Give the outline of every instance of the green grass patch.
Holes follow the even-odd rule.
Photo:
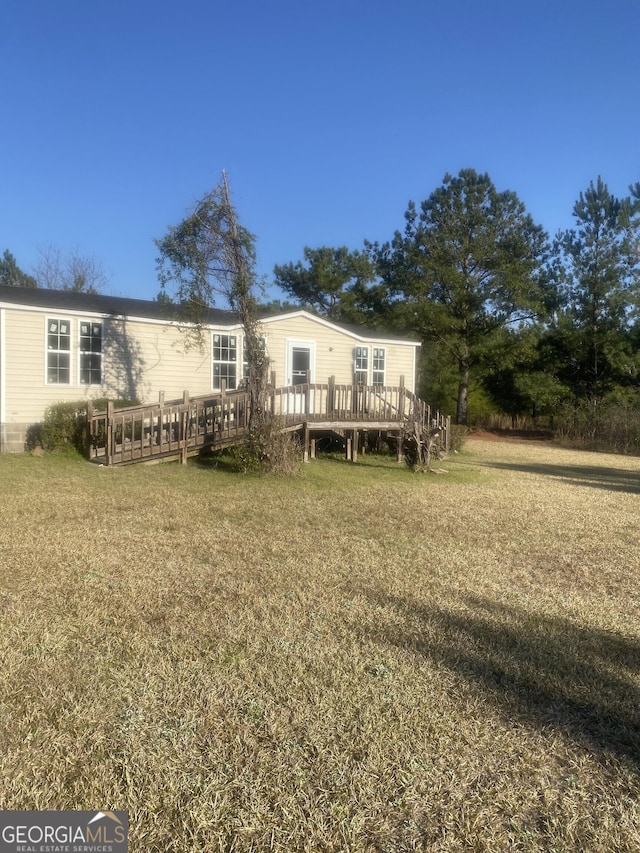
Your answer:
[[[127,809],[131,851],[321,851],[636,851],[640,844],[640,542],[636,533],[640,476],[628,458],[571,452],[546,445],[469,441],[463,452],[435,466],[446,474],[415,474],[389,457],[365,456],[356,466],[335,458],[312,461],[295,480],[241,476],[214,462],[102,468],[65,456],[0,457],[0,809]]]

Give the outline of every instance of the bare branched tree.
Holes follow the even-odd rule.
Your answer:
[[[231,201],[226,175],[224,171],[220,182],[195,205],[191,213],[178,225],[170,228],[164,238],[155,241],[160,253],[157,263],[158,275],[163,290],[172,285],[181,310],[181,315],[190,324],[186,327],[192,343],[194,330],[200,344],[208,308],[215,304],[216,296],[223,298],[231,310],[236,313],[244,334],[245,356],[249,371],[248,388],[250,395],[250,428],[260,428],[264,419],[264,404],[267,381],[268,362],[259,328],[256,299],[254,293],[257,287],[255,268],[255,237],[239,223],[235,209]]]
[[[90,293],[97,293],[105,289],[109,281],[100,261],[93,256],[83,254],[76,248],[66,252],[56,245],[47,245],[38,249],[39,260],[34,268],[34,275],[40,288]]]

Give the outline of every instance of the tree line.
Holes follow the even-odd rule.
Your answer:
[[[453,413],[458,424],[467,424],[486,412],[553,421],[566,412],[587,414],[594,424],[611,405],[640,412],[640,314],[640,182],[630,186],[628,196],[615,197],[600,176],[579,194],[573,208],[573,226],[550,237],[512,190],[499,191],[488,174],[464,168],[457,176],[445,175],[442,184],[418,205],[409,201],[402,226],[385,242],[365,241],[361,249],[338,247],[305,247],[300,261],[275,266],[273,280],[290,301],[259,305],[253,235],[240,225],[225,180],[199,201],[190,215],[156,242],[162,298],[192,307],[196,315],[219,294],[241,313],[250,338],[260,341],[255,331],[258,310],[302,306],[326,317],[416,337],[422,341],[421,395],[444,413]],[[0,283],[26,287],[42,286],[96,292],[107,282],[99,262],[75,253],[65,255],[54,247],[43,251],[33,276],[22,272],[8,249],[0,260]],[[256,342],[255,364],[260,377],[264,372],[264,355]]]
[[[6,248],[0,260],[0,285],[19,287],[52,289],[99,294],[110,281],[101,263],[95,256],[83,254],[77,248],[66,252],[54,244],[38,249],[38,259],[32,273],[28,273],[20,268],[14,255]]]
[[[274,281],[291,299],[335,320],[364,323],[419,337],[423,342],[421,393],[433,405],[454,414],[457,422],[464,425],[484,410],[551,420],[567,408],[587,407],[594,415],[609,403],[640,409],[639,372],[640,184],[631,185],[627,197],[615,197],[600,176],[580,194],[573,208],[573,226],[550,238],[513,191],[498,191],[489,176],[466,168],[456,176],[445,175],[442,185],[419,205],[409,201],[403,225],[387,242],[366,242],[361,250],[305,247],[302,261],[274,267]]]

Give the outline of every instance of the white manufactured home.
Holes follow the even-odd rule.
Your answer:
[[[174,316],[175,307],[151,301],[51,290],[0,286],[0,452],[23,451],[29,427],[41,421],[48,406],[58,402],[107,398],[154,403],[162,394],[168,399],[180,397],[186,389],[193,396],[240,387],[244,376],[242,329],[233,313],[215,309],[208,310],[200,347],[190,346],[184,325]],[[415,393],[418,342],[331,321],[299,309],[261,319],[261,330],[276,385],[283,386],[326,381],[333,376],[336,383],[389,386],[401,383]]]

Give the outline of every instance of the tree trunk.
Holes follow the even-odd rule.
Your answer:
[[[463,362],[460,364],[459,377],[459,382],[457,403],[456,424],[467,425],[468,408],[469,365]]]
[[[231,287],[228,297],[231,308],[237,311],[243,328],[245,353],[249,369],[248,385],[249,399],[248,425],[250,430],[259,431],[264,425],[265,413],[264,409],[265,395],[268,379],[268,362],[265,357],[258,329],[259,327],[255,300],[252,294],[254,275],[249,263],[245,246],[239,237],[235,211],[231,203],[226,173],[223,171],[222,183],[231,235],[228,248],[228,256],[229,266],[232,272]]]

